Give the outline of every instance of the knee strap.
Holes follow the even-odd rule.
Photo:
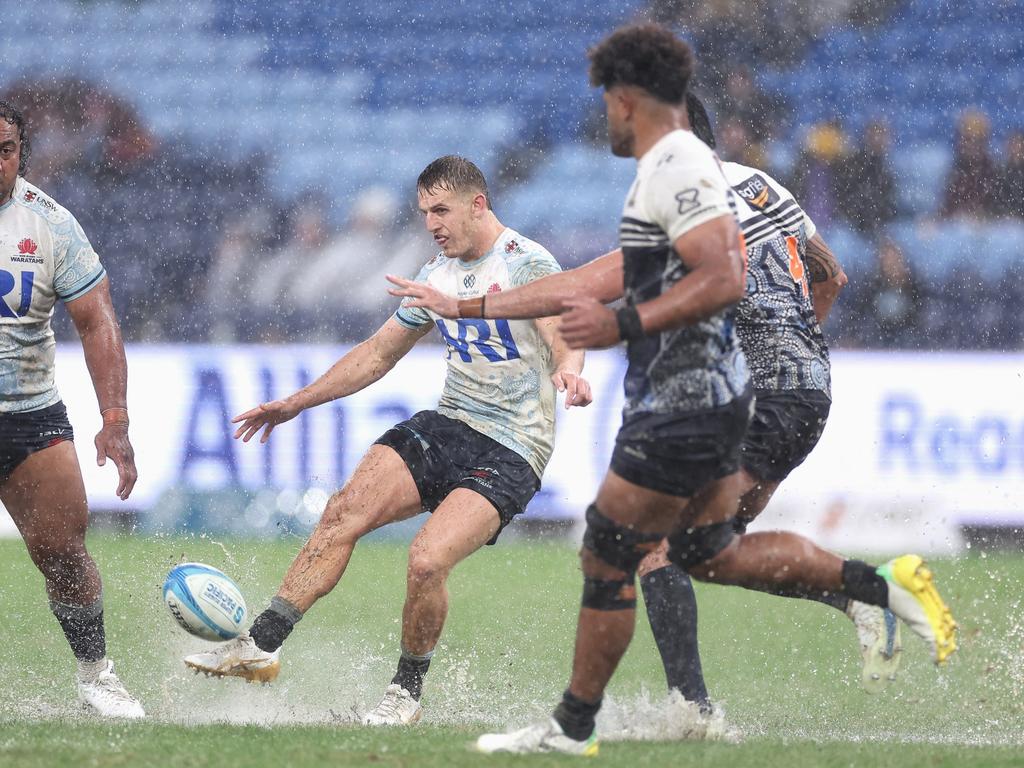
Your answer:
[[[690,528],[681,528],[668,537],[669,548],[668,553],[668,560],[685,571],[709,561],[726,548],[736,535],[733,518],[723,522]]]
[[[636,606],[636,592],[635,581],[633,577],[619,580],[603,580],[585,577],[583,594],[581,604],[585,608],[605,611],[624,610],[633,610]]]
[[[620,525],[604,515],[593,504],[587,509],[586,516],[587,526],[583,542],[584,547],[592,552],[605,563],[626,572],[631,580],[643,558],[657,547],[663,537],[659,534],[641,533]]]

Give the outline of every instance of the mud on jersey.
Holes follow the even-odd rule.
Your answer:
[[[754,387],[760,390],[783,390],[804,389],[819,390],[830,396],[830,365],[828,348],[813,309],[806,265],[806,243],[816,232],[815,226],[788,190],[763,171],[735,163],[722,163],[725,176],[742,201],[738,207],[738,215],[746,242],[748,263],[746,295],[737,308],[736,329],[749,365]]]
[[[670,289],[689,272],[672,245],[683,233],[715,218],[736,213],[734,195],[711,150],[689,131],[677,130],[665,136],[638,161],[637,176],[627,196],[620,227],[620,243],[623,251],[625,298],[635,305],[653,299]],[[748,383],[747,367],[734,331],[733,312],[730,308],[696,324],[629,341],[627,350],[629,365],[625,380],[625,417],[646,413],[671,414],[723,406],[745,391]]]
[[[553,450],[555,415],[555,390],[549,376],[553,373],[551,353],[532,320],[461,319],[448,321],[427,310],[402,306],[393,317],[406,328],[419,328],[433,322],[447,344],[447,377],[437,412],[464,423],[524,457],[540,478]],[[415,280],[428,283],[442,292],[464,300],[522,285],[561,269],[551,254],[541,246],[507,227],[488,253],[472,263],[437,255],[421,269]]]
[[[0,412],[19,412],[36,410],[52,405],[60,399],[54,383],[54,363],[55,343],[50,321],[56,300],[69,301],[80,297],[98,285],[106,274],[98,257],[75,218],[36,187],[18,177],[11,200],[0,207]]]

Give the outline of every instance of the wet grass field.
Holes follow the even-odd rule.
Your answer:
[[[300,540],[263,541],[103,534],[89,540],[104,575],[109,652],[121,677],[147,708],[151,720],[137,725],[99,722],[83,714],[74,696],[73,661],[47,605],[41,581],[19,540],[0,540],[0,588],[4,597],[0,637],[0,766],[306,766],[319,765],[444,766],[566,763],[572,758],[482,758],[467,749],[479,732],[522,725],[549,713],[567,682],[581,582],[572,545],[565,543],[508,542],[482,551],[461,566],[452,577],[450,619],[426,682],[424,724],[409,730],[372,730],[356,725],[358,715],[375,704],[389,680],[397,657],[406,550],[397,543],[371,543],[359,547],[342,585],[304,617],[284,648],[282,675],[269,687],[194,676],[183,668],[179,656],[207,645],[178,629],[163,605],[159,588],[168,569],[182,560],[203,561],[223,569],[239,582],[253,616],[265,607]],[[859,660],[852,623],[824,606],[710,586],[698,586],[704,666],[711,694],[723,710],[726,741],[680,740],[694,728],[687,710],[666,698],[660,663],[642,611],[633,644],[609,690],[599,726],[605,737],[599,761],[612,765],[901,766],[1021,765],[1024,761],[1024,623],[1021,609],[1024,557],[974,555],[931,563],[961,627],[961,650],[947,669],[935,670],[922,643],[905,632],[901,678],[882,695],[870,696],[859,689]]]

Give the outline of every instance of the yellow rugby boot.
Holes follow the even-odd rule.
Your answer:
[[[935,664],[942,665],[956,649],[956,624],[950,610],[943,600],[934,584],[932,572],[926,566],[920,556],[910,554],[895,558],[876,570],[887,580],[889,588],[889,609],[909,626],[912,630],[929,644]]]

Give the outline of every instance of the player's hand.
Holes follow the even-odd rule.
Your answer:
[[[598,349],[613,346],[621,340],[616,314],[595,299],[589,297],[569,300],[564,303],[558,331],[567,345],[573,349]]]
[[[443,318],[454,319],[459,318],[458,300],[454,297],[444,294],[428,284],[410,280],[397,276],[388,274],[385,278],[396,286],[387,290],[393,296],[411,299],[403,305],[408,307],[428,309]]]
[[[128,436],[128,427],[124,424],[110,424],[103,427],[94,439],[94,444],[97,450],[97,466],[105,466],[107,458],[111,459],[117,468],[119,477],[116,494],[122,500],[126,500],[131,493],[137,480],[138,474],[135,462],[134,451]]]
[[[573,406],[580,407],[585,407],[593,401],[592,391],[589,382],[577,373],[565,371],[556,371],[551,378],[558,392],[565,392],[565,408],[568,409]]]
[[[264,429],[259,443],[266,443],[275,426],[293,419],[303,409],[287,399],[264,403],[233,418],[231,424],[242,423],[236,430],[233,437],[248,442],[260,429]]]

